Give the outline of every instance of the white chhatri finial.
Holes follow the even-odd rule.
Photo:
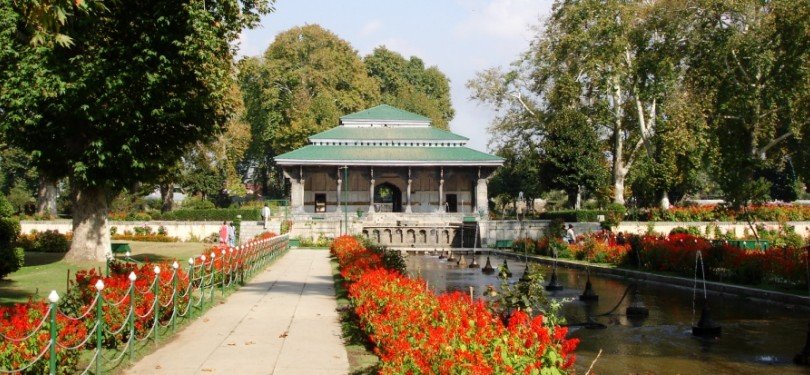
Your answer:
[[[179,263],[176,261],[174,261],[172,265],[172,268],[176,270],[177,269],[179,268]],[[192,261],[193,263],[193,260]]]
[[[153,270],[156,275],[159,274],[160,274],[161,270],[159,266],[156,265],[153,269]]]
[[[129,277],[128,277],[131,282],[134,282],[137,278],[137,277],[133,270],[129,275]]]
[[[95,288],[99,291],[103,290],[105,285],[102,279],[98,279],[96,283],[95,284]]]

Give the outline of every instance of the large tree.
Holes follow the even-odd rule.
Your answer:
[[[0,59],[12,63],[2,67],[1,110],[13,115],[5,119],[9,140],[33,155],[38,166],[55,178],[69,177],[74,197],[73,223],[74,235],[68,259],[103,259],[109,251],[109,234],[106,223],[108,201],[122,189],[155,179],[178,159],[190,144],[211,139],[221,132],[231,115],[235,103],[227,97],[233,81],[234,42],[243,28],[255,25],[259,15],[271,10],[267,1],[209,0],[205,2],[167,0],[148,2],[104,2],[105,8],[88,15],[77,14],[65,22],[59,32],[72,38],[69,46],[54,44],[30,44],[32,32],[19,10],[3,1],[2,23],[12,28],[11,37],[2,36],[14,45],[3,49]]]
[[[684,36],[688,42],[688,82],[709,123],[714,144],[719,148],[718,161],[714,173],[727,201],[736,206],[741,206],[766,199],[770,189],[766,171],[780,168],[788,161],[795,158],[797,171],[806,178],[810,177],[810,167],[804,161],[810,160],[810,153],[807,140],[810,133],[810,9],[806,2],[789,0],[764,1],[758,0],[689,0],[689,6],[701,12],[690,12]]]
[[[436,66],[426,67],[420,58],[413,56],[406,60],[401,54],[382,46],[376,48],[372,53],[363,59],[369,75],[377,80],[379,85],[382,101],[393,106],[424,115],[430,118],[435,126],[447,130],[454,114],[450,98],[449,80]]]
[[[382,103],[386,103],[430,117],[437,126],[446,128],[454,113],[449,101],[449,80],[435,67],[425,68],[424,63],[416,56],[407,60],[397,53],[381,47],[363,60],[350,44],[333,33],[317,25],[307,25],[290,29],[279,34],[261,57],[248,57],[239,62],[239,79],[244,97],[246,121],[251,125],[252,143],[242,170],[252,170],[265,187],[265,193],[278,192],[280,175],[274,165],[272,157],[305,145],[309,136],[335,126],[342,115],[362,110]]]

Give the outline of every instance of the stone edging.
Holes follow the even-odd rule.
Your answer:
[[[721,294],[733,295],[743,298],[747,298],[765,302],[774,303],[810,310],[810,297],[791,294],[711,281],[706,281],[706,287],[708,291]],[[578,262],[565,259],[558,259],[557,262],[566,268],[583,269],[589,268],[592,272],[599,274],[625,278],[645,280],[666,285],[692,289],[694,285],[694,280],[675,276],[661,275],[626,269],[609,267],[604,265]],[[512,258],[523,258],[522,254],[499,250],[489,249],[488,252]],[[535,262],[545,264],[553,264],[552,258],[529,255],[529,258]]]

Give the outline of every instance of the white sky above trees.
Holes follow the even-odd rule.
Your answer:
[[[457,112],[450,126],[452,131],[470,138],[469,146],[486,152],[489,136],[487,129],[495,113],[491,108],[468,100],[470,95],[464,84],[475,76],[475,72],[494,66],[507,66],[527,49],[533,34],[531,28],[550,13],[553,0],[305,0],[277,0],[275,12],[262,18],[262,27],[242,33],[240,48],[241,56],[259,56],[274,39],[276,34],[292,27],[307,24],[319,24],[350,43],[363,56],[372,52],[375,47],[382,45],[407,57],[415,55],[422,59],[427,66],[435,65],[450,78],[452,104]]]

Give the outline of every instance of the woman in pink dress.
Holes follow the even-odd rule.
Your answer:
[[[227,222],[223,222],[223,223],[219,231],[219,235],[220,245],[227,245],[228,243],[228,229]]]

